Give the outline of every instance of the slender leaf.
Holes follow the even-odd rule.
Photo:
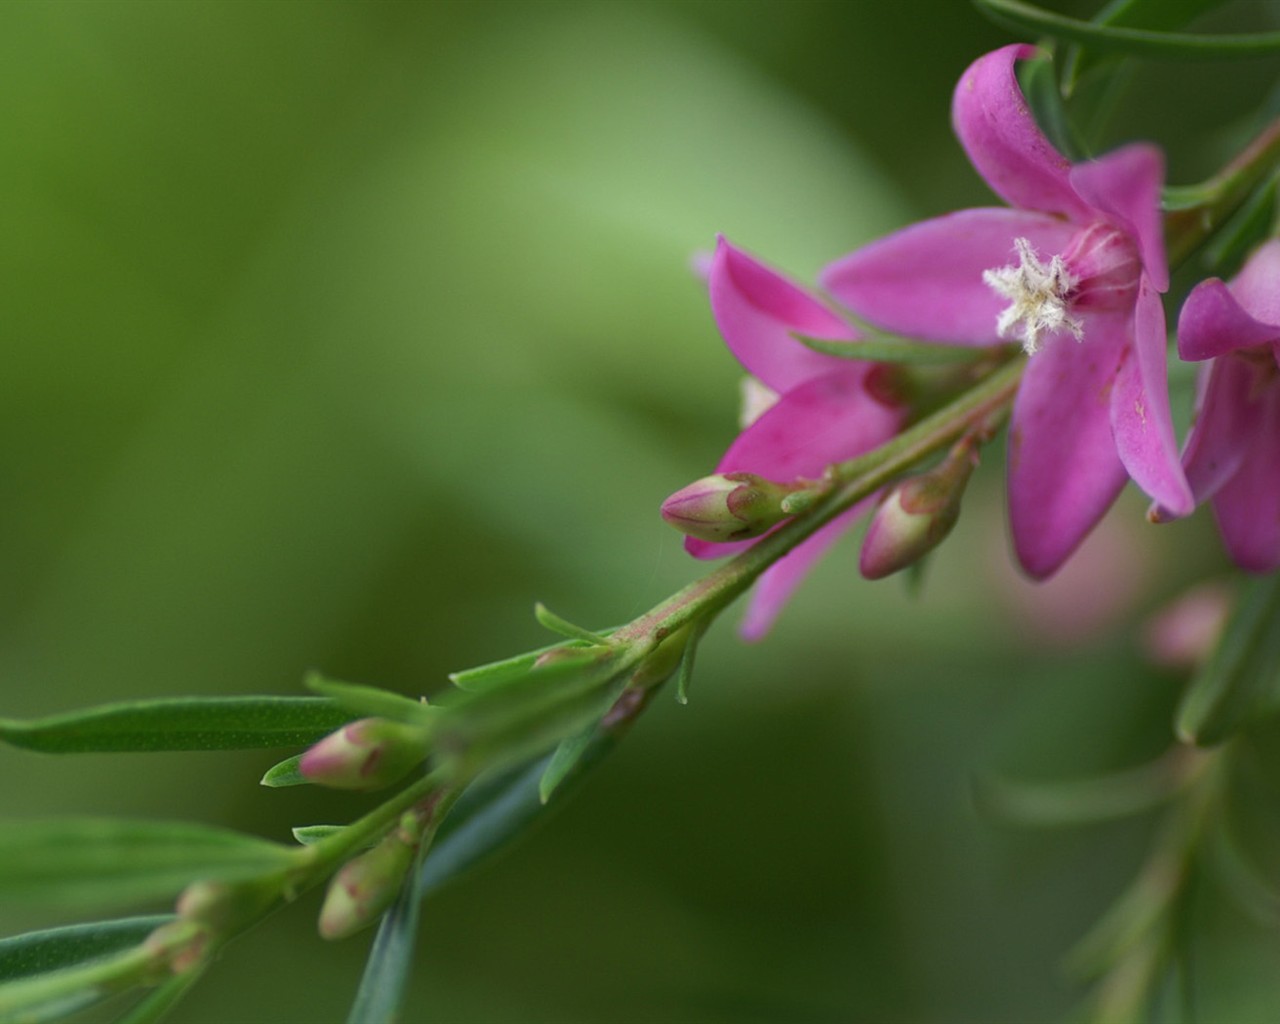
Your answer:
[[[535,606],[535,618],[544,628],[569,638],[593,645],[604,645],[608,643],[607,638],[570,622],[559,616],[539,602]]]
[[[0,983],[57,970],[113,954],[141,943],[154,929],[174,919],[172,915],[150,915],[109,920],[68,926],[27,933],[0,940]]]
[[[414,965],[414,955],[422,898],[422,861],[427,849],[424,844],[415,867],[407,875],[396,900],[383,916],[377,932],[351,1009],[346,1024],[393,1024],[398,1021],[408,978]]]
[[[266,771],[260,781],[260,785],[271,788],[280,788],[308,784],[312,781],[301,774],[299,767],[303,754],[297,754],[277,763]]]
[[[1274,711],[1280,699],[1280,574],[1273,574],[1247,583],[1217,649],[1189,686],[1177,714],[1177,731],[1182,738],[1202,746],[1214,746],[1263,715]]]
[[[1180,29],[1208,10],[1221,5],[1228,0],[1179,0],[1175,3],[1168,0],[1117,0],[1108,5],[1090,21],[1094,25],[1166,31]],[[1069,96],[1084,75],[1114,56],[1081,46],[1073,46],[1065,63],[1064,90]]]
[[[194,824],[108,819],[63,819],[10,823],[0,828],[0,901],[70,905],[80,909],[89,904],[120,903],[169,896],[196,879],[244,879],[287,869],[295,862],[296,850],[258,838],[227,830]]]
[[[676,677],[676,701],[682,705],[687,705],[689,700],[689,689],[692,683],[693,673],[698,646],[713,621],[708,617],[697,621],[691,627],[688,638],[681,654]]]
[[[1250,197],[1246,203],[1223,227],[1205,248],[1203,262],[1208,273],[1225,278],[1232,276],[1244,261],[1249,252],[1266,238],[1275,221],[1277,180],[1274,176]]]
[[[612,750],[618,737],[610,731],[596,734],[546,804],[541,801],[540,783],[554,755],[548,755],[524,766],[479,779],[464,793],[443,823],[422,869],[420,894],[425,897],[498,853],[541,821],[548,810],[559,805],[588,772]]]
[[[488,664],[450,673],[448,678],[460,689],[472,692],[498,688],[523,677],[536,666],[539,659],[556,651],[580,649],[598,645],[616,631],[615,627],[590,634],[594,638],[589,641],[578,639],[563,641]]]
[[[1188,777],[1183,759],[1168,757],[1132,769],[1094,778],[1056,782],[1029,782],[985,775],[975,781],[975,799],[979,806],[995,817],[1018,824],[1040,827],[1072,826],[1106,821],[1131,816],[1160,806],[1175,795]]]
[[[1049,56],[1040,56],[1024,63],[1019,72],[1025,96],[1037,123],[1057,149],[1075,163],[1087,155],[1085,148],[1069,119],[1057,80],[1053,59]]]
[[[116,1020],[115,1024],[151,1024],[162,1019],[183,997],[203,974],[204,967],[197,967],[178,974],[172,975],[133,1006]]]
[[[100,1003],[115,994],[97,987],[92,987],[40,1002],[27,1001],[17,1008],[20,1012],[6,1013],[4,1009],[4,995],[0,993],[0,1022],[7,1024],[48,1024],[68,1018]]]
[[[182,698],[109,704],[35,720],[0,719],[0,739],[20,748],[54,753],[252,749],[308,745],[353,717],[329,699],[304,697],[255,696],[220,698]]]
[[[311,672],[305,679],[306,687],[328,698],[348,711],[357,715],[384,718],[415,724],[421,724],[433,718],[436,710],[425,703],[381,688],[330,679],[317,672]]]
[[[807,347],[823,354],[850,360],[908,364],[962,363],[990,358],[990,348],[964,346],[894,339],[890,340],[834,341],[812,337],[792,331],[792,336]]]
[[[305,846],[312,845],[322,841],[344,830],[347,826],[337,825],[312,825],[294,827],[291,831],[298,843]]]
[[[572,770],[583,754],[596,730],[595,725],[576,735],[562,741],[553,752],[545,770],[539,779],[539,797],[541,803],[546,804],[558,786]]]
[[[1208,35],[1168,32],[1092,23],[1060,15],[1017,0],[974,0],[978,7],[993,21],[1016,32],[1046,36],[1087,46],[1101,53],[1122,53],[1155,58],[1188,59],[1226,59],[1272,55],[1280,51],[1280,32]]]

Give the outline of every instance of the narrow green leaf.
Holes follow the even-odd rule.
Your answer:
[[[711,625],[712,619],[708,617],[697,621],[692,625],[677,668],[676,685],[676,701],[682,705],[687,705],[689,700],[689,691],[692,681],[697,649],[703,637]]]
[[[599,646],[599,639],[590,641],[578,640],[563,641],[491,663],[450,673],[448,677],[458,688],[473,692],[497,688],[521,678],[534,668],[539,659],[555,651],[578,649],[590,646]],[[616,627],[592,635],[599,638],[607,638],[616,631]]]
[[[472,868],[488,860],[541,821],[548,810],[560,805],[576,786],[616,745],[617,735],[606,731],[597,732],[545,805],[540,797],[540,783],[554,755],[547,755],[530,764],[479,779],[464,793],[443,823],[421,871],[421,896],[429,895]]]
[[[336,825],[311,825],[294,827],[291,831],[294,837],[301,845],[308,846],[322,841],[344,830],[348,826]]]
[[[174,919],[173,915],[150,915],[109,920],[68,926],[27,933],[0,940],[0,983],[61,969],[114,954],[141,943],[154,929]]]
[[[535,617],[542,626],[552,632],[592,645],[605,645],[609,642],[607,638],[570,622],[557,615],[540,602],[535,605]]]
[[[1280,698],[1280,572],[1247,582],[1216,651],[1187,688],[1176,717],[1176,728],[1180,737],[1201,746],[1211,746],[1221,742],[1252,721],[1275,710]]]
[[[307,688],[328,698],[348,711],[361,716],[386,718],[413,724],[423,724],[435,716],[435,709],[425,703],[381,688],[330,679],[317,672],[310,672],[304,681]]]
[[[244,879],[284,870],[294,864],[297,851],[272,842],[228,830],[193,824],[109,819],[62,819],[8,823],[0,828],[0,901],[70,905],[82,910],[87,905],[123,903],[169,896],[196,879]]]
[[[556,789],[572,770],[585,751],[595,731],[595,725],[576,735],[564,740],[556,747],[539,781],[539,796],[541,804],[546,804]]]
[[[1128,817],[1160,806],[1176,794],[1188,778],[1187,759],[1171,756],[1131,769],[1094,778],[1057,782],[1029,782],[988,775],[974,779],[974,797],[979,807],[996,818],[1022,825],[1041,827],[1076,826]]]
[[[1087,46],[1101,53],[1122,53],[1155,58],[1186,59],[1227,59],[1270,55],[1280,52],[1280,32],[1208,35],[1156,31],[1091,23],[1057,14],[1017,0],[974,0],[977,6],[993,21],[1016,32],[1046,36]]]
[[[1022,64],[1018,72],[1025,97],[1038,125],[1057,149],[1075,163],[1082,160],[1087,154],[1068,116],[1057,80],[1054,62],[1051,56],[1039,56]]]
[[[895,339],[891,340],[834,341],[812,337],[792,331],[792,336],[807,347],[823,354],[849,360],[907,364],[963,363],[991,357],[990,347],[971,347]]]
[[[1094,25],[1164,31],[1180,29],[1208,10],[1223,4],[1227,0],[1179,0],[1175,3],[1168,0],[1117,0],[1108,5],[1090,21]],[[1065,62],[1064,91],[1070,96],[1082,77],[1114,56],[1081,46],[1073,46]]]
[[[154,989],[116,1020],[115,1024],[154,1024],[168,1014],[204,973],[204,967],[200,966],[170,977]]]
[[[100,1003],[114,994],[97,987],[90,987],[42,1002],[26,1001],[17,1009],[21,1011],[0,1016],[0,1022],[7,1024],[51,1024],[68,1018]],[[0,989],[0,1013],[4,1012],[3,1008],[5,992]]]
[[[277,763],[266,771],[260,781],[260,785],[271,788],[280,788],[306,784],[310,784],[310,780],[300,774],[299,766],[303,755],[297,754]]]
[[[52,753],[253,749],[308,745],[352,718],[332,701],[320,698],[255,696],[251,697],[166,699],[111,704],[29,721],[0,718],[0,739],[18,747]]]
[[[1261,188],[1252,194],[1245,204],[1222,228],[1204,249],[1203,263],[1207,273],[1224,278],[1233,276],[1252,249],[1266,239],[1274,223],[1276,207],[1277,179],[1273,177]]]
[[[422,859],[428,850],[424,845],[413,870],[408,872],[397,899],[382,917],[346,1024],[394,1024],[401,1019],[400,1013],[409,976],[415,964],[414,955],[422,898]]]

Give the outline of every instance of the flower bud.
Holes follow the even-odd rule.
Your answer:
[[[218,880],[199,880],[189,885],[178,897],[176,910],[179,917],[208,927],[219,932],[231,931],[242,922],[253,918],[273,902],[279,894],[280,888],[274,880],[241,883]]]
[[[415,845],[397,831],[386,837],[376,846],[345,864],[330,882],[319,918],[318,929],[322,939],[345,939],[370,924],[395,900],[404,878],[414,862]]]
[[[963,492],[976,461],[975,443],[966,438],[955,446],[942,463],[929,472],[902,482],[889,492],[877,510],[867,530],[860,556],[860,572],[866,579],[879,579],[912,565],[943,541],[958,520]]]
[[[320,741],[304,753],[299,763],[299,773],[312,782],[338,789],[373,790],[388,786],[398,781],[423,762],[428,754],[429,736],[423,728],[383,718],[366,718],[349,723]]]
[[[751,474],[736,472],[705,477],[672,494],[662,505],[661,514],[667,522],[685,534],[710,542],[720,543],[746,539],[765,533],[788,515],[782,508],[782,500],[795,489]]]

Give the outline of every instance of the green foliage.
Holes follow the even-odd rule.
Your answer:
[[[859,341],[834,341],[811,337],[796,333],[794,337],[808,348],[823,354],[851,360],[901,364],[937,364],[973,362],[991,356],[990,349],[923,342],[885,337]]]
[[[311,784],[311,781],[301,774],[300,767],[303,754],[296,754],[278,762],[266,771],[260,781],[260,785],[270,788],[280,788]]]
[[[247,879],[287,869],[295,864],[294,852],[287,847],[230,830],[195,824],[111,819],[56,819],[8,823],[0,832],[0,901],[84,908],[168,897],[196,879],[229,880]]]
[[[1243,588],[1232,617],[1213,655],[1189,685],[1177,714],[1176,729],[1181,737],[1200,746],[1215,746],[1260,717],[1274,713],[1280,705],[1280,573],[1247,581]]]
[[[67,926],[28,933],[0,940],[0,983],[35,975],[58,970],[117,953],[140,943],[156,928],[174,919],[170,914],[115,919]]]
[[[350,715],[331,699],[257,696],[247,697],[178,698],[115,703],[30,721],[0,719],[0,738],[12,745],[49,753],[255,749],[309,744],[351,719]]]
[[[1086,46],[1099,53],[1174,59],[1227,60],[1242,57],[1262,57],[1280,52],[1280,32],[1231,35],[1202,35],[1154,31],[1122,25],[1085,22],[1054,13],[1017,0],[974,0],[975,4],[992,20],[1016,32],[1045,36]]]
[[[305,678],[305,685],[310,689],[324,696],[353,715],[385,718],[416,725],[428,722],[434,717],[436,711],[423,701],[416,701],[385,689],[361,684],[353,684],[327,678],[320,673],[312,672]]]

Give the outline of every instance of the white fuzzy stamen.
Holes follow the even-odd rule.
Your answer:
[[[1047,266],[1039,260],[1027,238],[1018,237],[1014,243],[1020,265],[983,271],[983,281],[1012,304],[998,316],[997,327],[999,337],[1019,339],[1028,355],[1034,354],[1040,348],[1040,334],[1066,329],[1079,341],[1083,339],[1083,322],[1070,312],[1068,296],[1078,283],[1060,255],[1054,255]]]

